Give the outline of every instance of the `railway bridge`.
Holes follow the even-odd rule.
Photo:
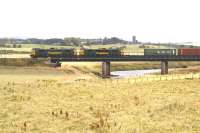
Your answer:
[[[181,55],[171,55],[167,56],[157,55],[148,56],[142,55],[128,55],[130,56],[113,57],[105,57],[101,58],[93,57],[86,57],[62,58],[51,58],[50,61],[51,63],[55,63],[59,65],[62,64],[59,62],[102,62],[102,77],[110,77],[110,72],[111,62],[122,62],[139,61],[160,61],[161,63],[160,67],[161,69],[161,75],[168,74],[168,62],[171,61],[200,61],[200,56],[193,56],[189,55],[185,56]]]

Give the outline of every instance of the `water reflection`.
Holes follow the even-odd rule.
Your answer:
[[[118,78],[132,77],[143,76],[149,74],[156,73],[162,71],[159,69],[151,69],[147,70],[136,70],[122,71],[115,71],[111,72],[111,75],[116,76]]]

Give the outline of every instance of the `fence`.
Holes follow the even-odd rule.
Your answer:
[[[200,73],[195,73],[197,74],[191,73],[189,74],[183,74],[167,75],[149,75],[141,77],[128,78],[120,79],[111,79],[111,82],[116,82],[123,83],[121,82],[128,83],[135,83],[144,82],[159,81],[164,81],[175,80],[190,79],[200,79]]]
[[[98,84],[106,85],[107,86],[112,85],[117,86],[119,84],[127,84],[144,83],[160,81],[164,81],[177,80],[182,80],[186,79],[190,80],[195,79],[200,79],[200,73],[191,73],[189,74],[183,74],[167,75],[148,75],[140,77],[128,78],[116,78],[104,79],[100,78],[97,80],[96,78],[95,80],[93,79],[87,80],[83,79],[79,79],[74,82],[76,82],[83,83],[88,85],[89,84],[93,85],[97,83],[98,81]],[[79,85],[78,83],[77,85]]]

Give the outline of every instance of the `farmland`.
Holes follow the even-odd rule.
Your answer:
[[[63,46],[55,45],[39,44],[21,44],[21,48],[0,48],[0,50],[10,50],[14,52],[12,53],[15,53],[19,54],[24,52],[28,52],[30,53],[33,47],[34,48],[41,48],[45,49],[54,48],[81,48],[77,46]],[[111,48],[113,47],[118,48],[122,47],[125,49],[122,51],[130,53],[128,52],[130,52],[138,54],[143,53],[143,49],[145,48],[140,48],[140,45],[135,44],[133,45],[117,44],[111,44],[107,45],[96,45],[86,46],[89,47],[93,49],[100,48]],[[169,47],[160,46],[148,45],[149,48],[167,48]],[[11,44],[7,44],[7,46],[12,46]]]
[[[40,62],[32,61],[28,60],[30,59],[20,59],[18,60],[17,58],[30,58],[30,55],[32,48],[46,48],[44,49],[53,48],[77,48],[79,47],[65,46],[52,45],[42,44],[21,44],[21,48],[0,48],[0,51],[3,50],[11,51],[11,53],[7,54],[0,54],[0,58],[15,58],[17,59],[4,59],[2,60],[0,59],[0,62],[2,66],[21,66],[25,65],[26,67],[27,65],[29,66],[37,64],[37,65],[41,64],[41,66],[45,66],[43,62],[39,61]],[[160,62],[124,62],[126,63],[120,62],[113,62],[112,65],[112,71],[127,70],[135,70],[140,69],[138,70],[145,69],[155,69],[160,68]],[[110,44],[108,45],[91,45],[90,48],[104,48],[119,47],[117,48],[124,47],[123,52],[127,53],[132,52],[136,54],[142,54],[144,51],[144,47],[140,47],[142,46],[137,44],[132,45],[118,44]],[[198,66],[200,63],[198,62],[170,62],[169,65],[170,68],[185,68],[189,66]],[[85,62],[87,63],[72,63],[74,64],[73,67],[76,67],[76,64],[86,64],[87,67],[91,65],[92,65],[94,70],[91,71],[97,73],[101,72],[100,67],[100,63],[91,63]],[[150,48],[170,48],[168,47],[152,45],[147,45],[149,49]],[[10,44],[6,44],[11,47],[12,45]],[[67,64],[72,64],[70,63],[64,63]],[[80,66],[77,67],[81,69],[83,68],[78,67]]]
[[[113,133],[117,132],[122,133],[126,132],[145,133],[166,132],[164,133],[191,132],[196,132],[200,131],[200,114],[199,110],[200,104],[200,93],[199,86],[200,84],[199,79],[190,80],[192,79],[168,81],[157,81],[137,83],[130,83],[124,82],[120,79],[101,79],[93,75],[84,74],[81,78],[73,78],[65,71],[61,69],[34,67],[14,68],[16,67],[0,67],[0,82],[0,132],[31,132],[36,133],[41,132],[45,133],[54,132],[93,132],[102,133],[106,132]]]
[[[32,60],[27,58],[21,59],[14,58],[12,59],[0,59],[0,132],[5,133],[19,132],[44,133],[52,133],[57,132],[61,133],[72,132],[76,133],[83,132],[106,133],[158,133],[163,132],[168,133],[187,132],[200,132],[200,113],[199,109],[200,105],[200,78],[193,79],[191,78],[177,79],[166,81],[160,81],[160,80],[144,82],[135,82],[135,78],[123,79],[101,79],[99,75],[101,71],[101,63],[97,62],[71,62],[63,63],[61,68],[53,68],[49,67],[44,63],[48,60]],[[160,62],[112,62],[112,71],[125,70],[154,69],[160,67]],[[176,74],[196,73],[200,73],[199,62],[170,62],[168,67],[173,68],[169,72],[170,75]],[[28,47],[22,45],[22,48],[8,49],[18,52],[31,52],[31,48],[35,47],[34,43]],[[125,50],[130,51],[134,50],[141,52],[143,49],[136,46],[127,46]],[[94,49],[105,46],[93,46]],[[42,46],[48,48],[48,46]]]

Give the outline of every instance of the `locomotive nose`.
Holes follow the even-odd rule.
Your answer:
[[[36,57],[36,54],[34,50],[33,50],[30,55],[33,59],[34,58]]]

